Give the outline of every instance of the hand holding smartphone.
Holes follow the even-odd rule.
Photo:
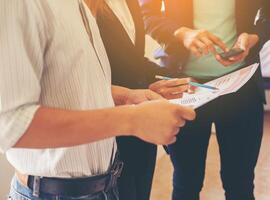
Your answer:
[[[243,49],[239,48],[233,48],[227,52],[224,52],[219,54],[221,58],[225,60],[229,60],[231,58],[239,55],[243,53],[244,51]]]

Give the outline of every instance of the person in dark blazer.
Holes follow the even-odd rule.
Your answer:
[[[146,31],[163,46],[165,62],[180,69],[184,75],[191,77],[200,82],[206,82],[246,66],[255,62],[259,62],[259,51],[262,45],[270,36],[264,31],[265,23],[261,19],[254,25],[256,13],[262,5],[261,1],[247,0],[224,0],[220,1],[212,0],[140,0],[145,24]],[[205,164],[212,123],[215,124],[221,159],[221,177],[227,200],[254,200],[254,171],[259,153],[263,130],[263,104],[265,100],[261,71],[259,68],[256,73],[240,91],[217,99],[197,110],[197,117],[195,121],[187,124],[175,144],[169,146],[169,151],[174,168],[173,187],[173,200],[198,200],[203,184],[205,173]],[[228,60],[224,60],[217,54],[235,47],[242,48],[245,52]]]
[[[187,86],[183,86],[173,87],[188,82],[190,79],[180,79],[168,81],[156,81],[155,75],[177,76],[176,70],[169,68],[163,68],[144,57],[145,41],[145,36],[144,25],[139,5],[137,0],[105,0],[105,5],[97,13],[96,19],[99,27],[101,36],[103,40],[111,66],[112,74],[112,83],[116,85],[132,88],[148,88],[153,89],[164,97],[169,99],[181,97],[182,93],[190,88]],[[119,187],[120,199],[127,200],[146,200],[150,199],[150,193],[152,184],[152,180],[155,166],[157,146],[149,144],[133,137],[124,138],[120,137],[117,140],[121,158],[124,162],[124,167],[122,175],[119,180]]]

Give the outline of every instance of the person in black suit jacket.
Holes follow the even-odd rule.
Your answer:
[[[240,67],[259,61],[259,51],[264,42],[270,37],[265,29],[265,23],[262,16],[255,27],[254,22],[257,11],[262,6],[261,1],[248,0],[222,1],[213,1],[212,4],[231,3],[228,7],[233,8],[230,13],[223,16],[224,12],[228,12],[227,8],[217,10],[213,9],[202,8],[207,1],[191,0],[140,0],[145,24],[146,31],[164,47],[166,63],[180,68],[184,75],[191,76],[201,82],[205,82],[222,75],[221,70],[228,70],[233,69],[231,65],[236,64]],[[256,165],[260,147],[263,129],[263,105],[265,99],[261,72],[259,68],[252,78],[238,93],[229,95],[219,98],[197,110],[197,119],[193,122],[187,124],[180,134],[176,143],[168,147],[174,167],[173,190],[173,200],[198,200],[203,184],[206,158],[212,123],[215,123],[220,151],[221,161],[221,176],[227,200],[254,200],[254,169]],[[228,60],[223,60],[216,52],[217,47],[224,51],[228,50],[228,42],[233,42],[233,47],[239,47],[245,50],[241,55]],[[223,29],[228,19],[233,28],[229,34],[233,35],[233,40],[227,41],[220,39],[216,34]],[[219,73],[213,75],[212,70],[202,72],[207,65],[203,65],[201,61],[208,58],[215,62],[212,69]],[[197,26],[208,26],[212,23],[216,23],[219,19],[220,25],[214,30],[198,30]],[[269,8],[264,7],[270,2],[265,0],[263,10],[269,14]],[[202,22],[198,16],[208,18],[207,22]],[[160,10],[163,2],[165,11]],[[220,67],[215,69],[215,65]],[[193,66],[193,71],[189,69]],[[198,67],[196,72],[195,67]]]
[[[168,99],[181,97],[182,93],[190,88],[186,86],[173,87],[184,83],[188,83],[189,79],[180,79],[168,81],[159,81],[155,82],[155,75],[177,76],[177,72],[173,69],[167,68],[163,68],[144,57],[145,41],[145,36],[144,25],[139,5],[137,0],[120,1],[116,1],[105,1],[107,4],[97,12],[96,18],[111,66],[112,72],[112,83],[115,85],[124,86],[130,88],[147,88],[149,87]],[[125,162],[123,172],[119,180],[119,187],[120,199],[127,200],[148,200],[150,196],[152,181],[156,158],[156,146],[132,137],[123,138],[121,137],[117,139],[121,159]],[[127,5],[133,21],[128,22],[128,26],[134,23],[135,36],[132,30],[129,35],[122,20],[119,17],[123,16],[119,9],[124,8],[124,3],[128,4]],[[120,8],[115,10],[111,8],[118,4]],[[127,18],[129,17],[126,11]]]

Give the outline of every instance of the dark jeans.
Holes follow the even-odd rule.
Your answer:
[[[149,144],[142,141],[136,138],[128,137],[124,138],[124,137],[117,138],[118,149],[120,153],[120,159],[124,162],[124,166],[121,177],[118,180],[118,188],[119,192],[120,200],[149,200],[151,191],[153,175],[155,167],[157,149],[155,145]]]
[[[193,122],[187,123],[186,127],[181,129],[177,142],[169,147],[169,150],[174,167],[173,182],[173,200],[199,200],[199,194],[202,188],[205,174],[205,163],[207,154],[207,150],[211,133],[211,124],[215,123],[221,160],[221,177],[227,200],[255,200],[253,192],[254,188],[254,169],[256,165],[260,149],[263,130],[263,103],[254,82],[250,81],[241,89],[236,93],[224,96],[216,100],[197,110],[197,119]]]
[[[32,195],[33,191],[26,187],[20,184],[20,183],[15,176],[12,181],[11,188],[9,196],[9,200],[119,200],[117,188],[113,189],[110,191],[106,193],[107,192],[102,192],[100,193],[83,196],[77,197],[69,197],[59,196],[44,194],[40,194],[40,197],[35,197]]]

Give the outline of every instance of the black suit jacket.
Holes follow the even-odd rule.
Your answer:
[[[146,31],[153,38],[163,46],[165,51],[170,55],[178,58],[180,62],[184,65],[189,55],[189,51],[181,44],[178,41],[174,36],[174,32],[179,28],[183,26],[193,28],[193,0],[140,0]],[[236,16],[237,30],[238,34],[245,32],[250,33],[255,33],[259,35],[262,41],[252,49],[249,56],[246,60],[248,64],[256,62],[259,62],[259,51],[266,40],[270,38],[269,32],[266,27],[270,25],[263,20],[263,15],[259,16],[261,17],[256,26],[254,24],[256,15],[259,9],[263,7],[263,12],[265,15],[269,15],[269,0],[252,0],[236,0],[236,10],[235,12]],[[259,90],[258,90],[264,100],[265,99],[263,87],[263,82],[260,70],[258,70],[254,78]],[[165,5],[165,11],[161,12],[162,1]]]
[[[158,74],[165,75],[169,75],[172,73],[170,69],[160,68],[160,66],[150,61],[144,57],[145,51],[145,34],[144,25],[142,17],[140,8],[137,0],[127,0],[127,3],[132,15],[134,21],[136,32],[136,40],[134,45],[123,26],[111,9],[107,6],[101,11],[98,12],[96,17],[97,21],[107,54],[111,65],[112,73],[112,84],[132,88],[147,88],[149,84],[155,81],[155,75]]]
[[[103,10],[98,12],[96,18],[108,57],[111,65],[112,75],[112,84],[136,89],[139,88],[147,88],[149,84],[155,81],[155,75],[160,74],[164,75],[171,72],[165,68],[162,68],[144,57],[145,47],[145,34],[144,25],[139,5],[137,0],[126,0],[134,21],[136,32],[136,40],[134,45],[129,36],[119,20],[112,10],[107,5]],[[154,158],[155,146],[144,142],[134,137],[121,137],[116,139],[121,156],[121,158],[125,163],[125,170],[134,170],[138,173],[145,173],[145,171],[152,171],[149,168],[149,163],[151,163]]]

